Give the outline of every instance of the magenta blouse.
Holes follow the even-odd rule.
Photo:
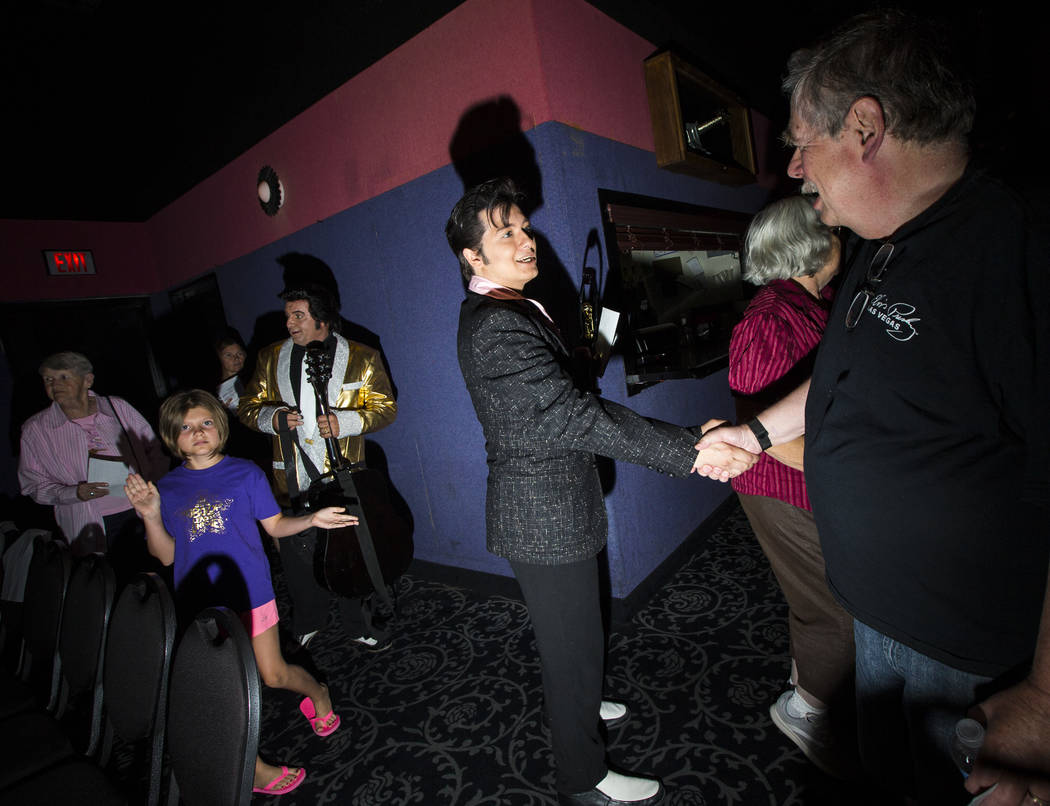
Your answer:
[[[757,394],[781,378],[816,349],[828,321],[830,288],[825,289],[823,299],[815,298],[797,282],[789,279],[773,281],[758,291],[732,333],[729,358],[729,385],[735,394],[748,396]],[[764,453],[753,469],[732,480],[732,487],[739,493],[773,497],[807,510],[811,510],[803,473],[787,466]]]

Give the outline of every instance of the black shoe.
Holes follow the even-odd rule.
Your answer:
[[[559,806],[654,806],[662,802],[665,794],[661,784],[656,794],[643,800],[625,801],[611,798],[596,787],[584,792],[574,794],[558,793]]]

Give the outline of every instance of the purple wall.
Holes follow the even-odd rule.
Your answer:
[[[424,560],[507,574],[507,565],[484,550],[484,446],[456,361],[455,334],[462,291],[456,262],[444,242],[443,229],[448,212],[464,188],[448,157],[456,128],[474,106],[508,97],[529,145],[542,178],[543,205],[531,218],[550,248],[541,271],[558,278],[570,297],[578,284],[588,234],[601,228],[596,191],[604,188],[741,211],[757,211],[773,182],[760,172],[760,184],[732,189],[656,168],[641,62],[654,47],[581,0],[470,0],[297,117],[144,224],[0,221],[0,264],[8,281],[0,291],[2,301],[151,294],[159,314],[168,291],[215,268],[229,321],[249,338],[260,316],[275,311],[283,274],[275,259],[290,251],[313,255],[330,266],[339,282],[345,317],[379,335],[398,389],[400,413],[395,424],[374,437],[386,455],[393,481],[415,514],[417,555]],[[724,499],[729,488],[699,479],[674,480],[621,464],[609,498],[612,593],[627,594]],[[732,413],[724,372],[706,379],[663,384],[631,398],[629,404],[645,414],[690,425]],[[40,248],[94,248],[99,277],[58,280],[44,276]],[[273,164],[285,181],[289,204],[273,219],[263,216],[252,194],[260,165]],[[623,366],[614,359],[601,384],[607,397],[623,397]],[[767,124],[756,116],[755,132],[761,164]]]
[[[484,549],[485,444],[457,365],[455,343],[458,312],[463,293],[457,265],[443,238],[445,219],[464,188],[451,166],[437,170],[217,269],[228,319],[246,335],[252,333],[258,316],[277,309],[282,272],[275,259],[287,252],[308,253],[329,264],[338,279],[345,318],[378,334],[399,393],[397,422],[372,437],[386,455],[393,482],[410,505],[415,521],[416,556],[427,561],[503,574],[510,573],[506,563]],[[577,287],[588,233],[601,227],[597,189],[605,188],[742,211],[758,209],[766,193],[761,187],[729,188],[659,170],[649,152],[549,122],[526,134],[542,172],[543,205],[531,219]],[[696,477],[679,481],[632,466],[617,464],[615,485],[607,499],[610,519],[609,560],[614,595],[625,596],[724,500],[730,488]],[[615,357],[602,381],[603,393],[650,416],[691,425],[715,416],[733,416],[724,371],[706,379],[665,383],[626,400],[622,365]]]

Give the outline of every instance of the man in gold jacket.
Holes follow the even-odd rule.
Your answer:
[[[333,296],[323,289],[313,286],[282,291],[289,339],[272,344],[259,352],[255,374],[238,406],[238,418],[248,427],[273,436],[274,489],[281,506],[291,509],[308,488],[313,477],[330,469],[325,442],[330,437],[337,439],[341,456],[353,464],[364,459],[364,434],[374,432],[394,421],[397,408],[388,378],[378,352],[364,345],[349,341],[338,333],[339,315]],[[293,606],[293,632],[304,647],[326,623],[330,593],[318,587],[312,570],[317,531],[313,529],[279,541],[281,557]],[[324,343],[332,359],[332,373],[327,385],[327,400],[332,412],[326,417],[317,409],[313,388],[308,381],[304,359],[306,346],[317,341]],[[382,649],[388,644],[388,637],[372,625],[360,601],[339,597],[340,609],[347,636],[370,649]],[[292,456],[286,456],[282,447],[282,433],[291,436]]]

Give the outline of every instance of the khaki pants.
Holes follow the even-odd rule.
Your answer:
[[[824,561],[814,520],[811,512],[771,497],[740,494],[739,499],[788,603],[791,653],[798,670],[798,686],[829,705],[850,696],[855,660],[852,617],[839,605],[830,592],[826,582]]]

